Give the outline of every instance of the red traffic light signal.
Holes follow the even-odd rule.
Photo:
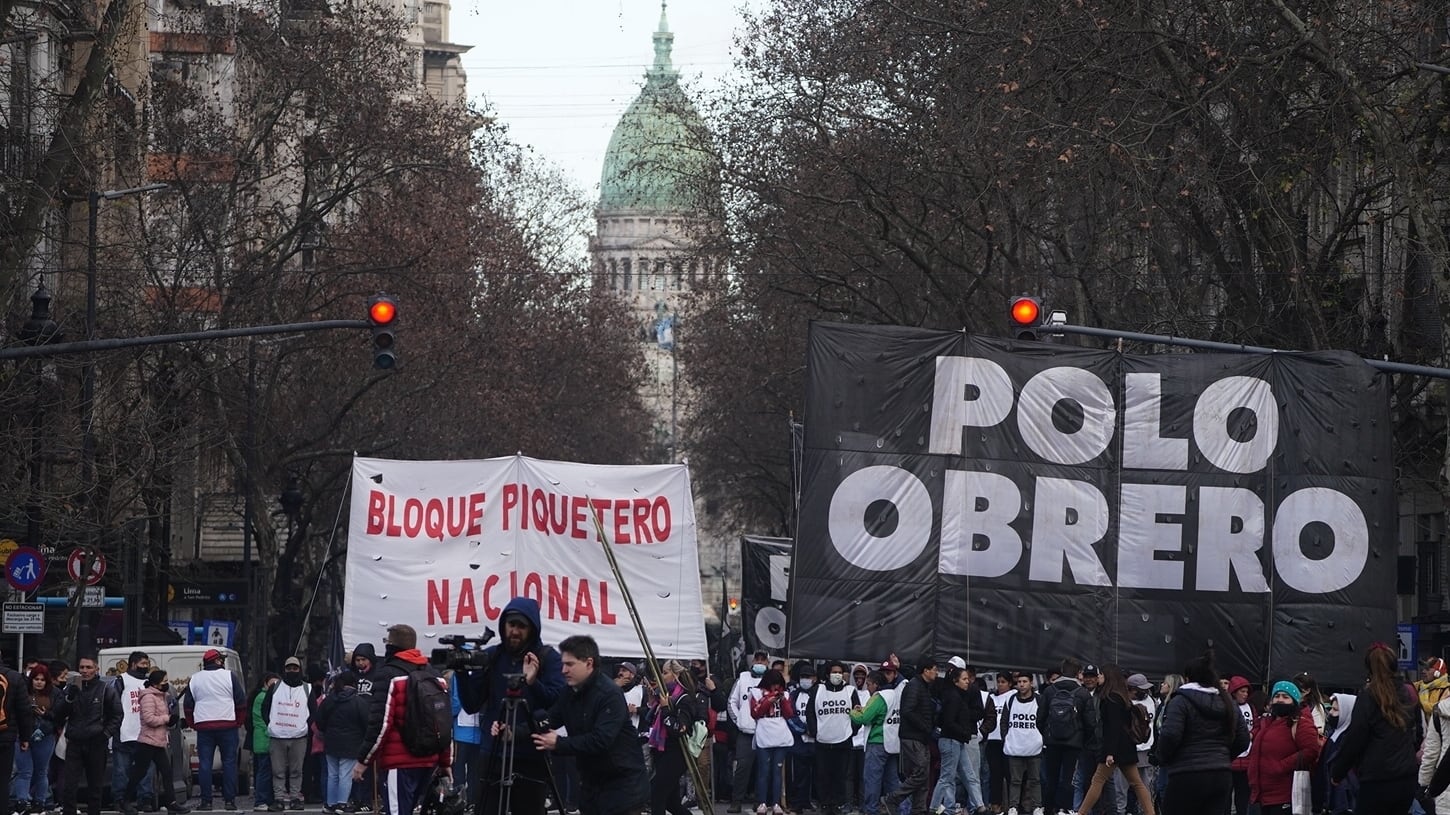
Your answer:
[[[370,299],[368,306],[368,318],[372,326],[372,345],[374,356],[374,367],[381,369],[392,369],[396,363],[394,326],[397,316],[397,307],[395,302],[389,295],[379,294]]]
[[[1009,322],[1013,337],[1020,340],[1037,340],[1037,328],[1041,326],[1043,314],[1041,301],[1037,297],[1019,296],[1011,299],[1009,306]]]
[[[1010,314],[1012,322],[1018,327],[1035,327],[1040,323],[1041,315],[1041,302],[1036,298],[1026,296],[1014,298],[1011,303]]]
[[[383,326],[391,324],[396,316],[396,305],[391,298],[380,295],[371,300],[369,306],[369,318],[374,326]]]

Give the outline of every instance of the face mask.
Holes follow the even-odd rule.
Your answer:
[[[1279,717],[1286,717],[1294,715],[1298,710],[1298,706],[1291,702],[1274,702],[1270,707],[1272,715]]]
[[[763,676],[766,671],[766,666],[762,664],[754,664],[751,670],[752,674],[757,677]]]
[[[169,692],[170,688],[169,683],[163,683],[157,687],[164,693]]]
[[[1326,731],[1334,731],[1339,725],[1340,716],[1331,715],[1326,718]]]
[[[810,690],[814,685],[814,679],[810,678],[801,678],[799,685],[802,690]]]
[[[845,675],[841,673],[830,673],[829,678],[830,684],[834,686],[839,687],[843,685],[845,681]]]

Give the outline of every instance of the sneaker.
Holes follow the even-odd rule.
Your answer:
[[[294,811],[300,811],[304,809],[304,802],[299,799],[293,799],[288,803],[287,808]],[[1037,815],[1041,815],[1039,812]]]
[[[1007,815],[1019,815],[1018,810],[1014,807],[1012,807],[1007,810]]]
[[[193,811],[200,812],[208,812],[212,811],[213,807],[212,801],[204,797],[193,809]]]
[[[237,811],[237,805],[235,800],[227,800],[224,805],[224,809],[230,811]]]
[[[253,808],[253,812],[264,812],[268,811],[268,804],[264,803],[256,803]]]
[[[165,805],[164,808],[170,815],[188,815],[193,810],[181,803],[173,802],[173,803]]]
[[[280,802],[274,802],[268,805],[267,812],[282,812],[285,810],[285,806]]]

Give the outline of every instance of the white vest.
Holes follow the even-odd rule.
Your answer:
[[[194,704],[193,723],[223,721],[236,721],[236,706],[233,694],[233,676],[229,670],[222,668],[199,670],[191,676],[188,685]]]
[[[839,690],[833,690],[829,684],[817,688],[815,697],[816,741],[823,744],[843,744],[851,741],[853,734],[850,710],[860,703],[855,687],[848,683]]]
[[[814,743],[817,739],[807,732],[808,708],[812,704],[810,690],[797,688],[795,692],[790,696],[797,726],[801,728],[800,738],[803,743]],[[815,687],[819,690],[819,686]]]
[[[275,739],[299,738],[307,735],[309,719],[308,701],[309,687],[306,683],[295,687],[280,681],[276,686],[271,708],[269,712],[268,734]]]
[[[729,717],[741,733],[752,734],[756,731],[756,723],[751,713],[749,705],[750,691],[759,685],[760,679],[749,672],[741,672],[732,690],[728,708]]]
[[[899,693],[897,689],[887,688],[882,688],[879,692],[886,703],[887,709],[883,727],[883,746],[887,754],[900,754],[901,741],[899,733],[901,720],[899,708]]]
[[[1254,722],[1254,711],[1250,704],[1246,703],[1238,706],[1239,711],[1245,723],[1248,733],[1252,734]],[[1244,758],[1248,756],[1252,746],[1252,738],[1250,738],[1250,745],[1243,753],[1239,754],[1238,758]]]
[[[1016,691],[1010,690],[1009,691],[991,696],[994,707],[994,715],[996,719],[995,725],[992,731],[986,739],[990,741],[1003,741],[1003,734],[1000,722],[1002,711],[1005,704],[1008,699],[1016,695]]]
[[[1003,753],[1008,756],[1019,757],[1030,757],[1038,755],[1042,752],[1044,744],[1043,737],[1037,726],[1038,700],[1036,696],[1029,700],[1020,700],[1014,692],[1005,703],[1008,725],[1004,740]]]
[[[137,678],[128,672],[121,676],[118,689],[123,713],[123,718],[119,732],[120,742],[125,743],[138,741],[141,729],[140,700],[145,680]]]
[[[1146,696],[1145,698],[1134,702],[1145,710],[1149,726],[1148,737],[1146,741],[1137,745],[1136,749],[1140,752],[1146,752],[1152,749],[1155,738],[1155,728],[1153,727],[1156,714],[1157,702],[1150,696]]]
[[[637,683],[623,693],[627,705],[634,705],[636,709],[634,713],[630,714],[630,718],[632,729],[637,732],[639,730],[640,716],[640,710],[644,705],[644,689],[642,683]]]

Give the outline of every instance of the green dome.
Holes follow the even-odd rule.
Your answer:
[[[614,129],[604,161],[599,206],[600,212],[631,211],[714,214],[720,209],[718,190],[719,171],[702,118],[678,84],[679,73],[671,67],[670,54],[673,40],[662,8],[659,29],[653,34],[655,61],[646,74],[646,83]]]

